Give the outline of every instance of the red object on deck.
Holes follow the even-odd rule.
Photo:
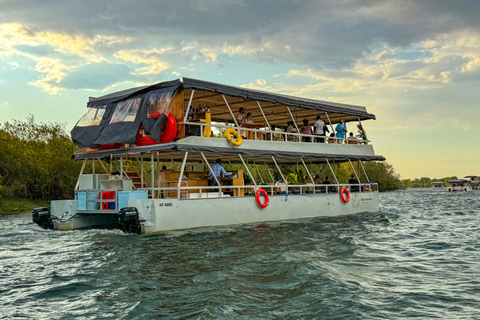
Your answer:
[[[104,200],[114,200],[115,198],[115,191],[102,191],[101,193],[103,201]],[[102,202],[102,210],[109,210],[113,207],[112,206],[114,207],[114,202]],[[100,192],[99,195],[100,197]]]
[[[142,134],[144,129],[143,128],[143,124],[141,124],[137,132],[136,139],[136,145],[138,146],[158,144],[167,143],[171,142],[175,138],[177,131],[177,125],[176,120],[172,114],[168,113],[167,118],[164,129],[160,137],[160,142],[157,142],[149,137]]]
[[[120,148],[124,146],[124,144],[118,143],[111,143],[107,144],[101,145],[100,146],[97,150],[110,149],[116,149]]]

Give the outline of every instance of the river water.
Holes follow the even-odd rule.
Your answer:
[[[32,223],[30,213],[0,216],[0,319],[150,319],[154,318],[181,319],[397,319],[414,317],[450,319],[480,319],[480,192],[457,193],[435,192],[429,188],[381,193],[381,212],[334,218],[322,218],[270,224],[263,227],[245,226],[213,228],[149,235],[125,235],[118,231],[96,230],[62,232],[43,230]]]

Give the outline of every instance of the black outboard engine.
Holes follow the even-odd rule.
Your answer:
[[[54,228],[53,224],[53,220],[49,209],[45,207],[36,207],[38,208],[34,208],[32,215],[33,222],[37,223],[39,226],[45,229],[52,229]]]
[[[141,227],[140,222],[141,222],[137,208],[133,207],[125,207],[120,209],[119,214],[118,221],[119,229],[120,229],[127,233],[134,233],[141,234]]]

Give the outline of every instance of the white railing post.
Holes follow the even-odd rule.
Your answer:
[[[188,104],[186,112],[184,118],[184,122],[188,121],[187,120],[188,115],[191,107],[191,103],[194,95],[195,90],[192,89],[192,90]]]
[[[240,155],[242,154],[238,154],[241,160],[247,171],[255,186],[257,185],[257,184],[253,177],[251,173],[242,156]]]

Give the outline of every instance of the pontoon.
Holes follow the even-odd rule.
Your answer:
[[[384,157],[375,154],[372,145],[365,135],[361,121],[375,119],[364,107],[307,99],[225,85],[186,78],[123,91],[97,98],[91,98],[87,105],[87,111],[71,132],[73,141],[80,149],[74,153],[75,160],[83,162],[76,186],[74,199],[52,201],[50,208],[36,208],[32,217],[41,227],[62,230],[89,228],[120,228],[127,232],[146,233],[211,226],[243,224],[324,216],[335,216],[366,212],[377,212],[379,208],[378,185],[369,179],[363,163],[370,161],[384,161]],[[349,130],[362,132],[357,144],[349,144],[342,138],[301,134],[300,125],[303,119],[308,119],[312,125],[318,115],[324,121],[330,132],[335,132],[335,125],[343,118]],[[347,163],[358,182],[353,184],[338,180],[332,167],[340,163]],[[217,159],[221,159],[230,176],[216,177],[212,168]],[[300,166],[306,176],[291,180],[286,174],[291,166]],[[319,163],[329,170],[330,183],[316,177]],[[252,121],[244,125],[238,112],[241,107],[252,114]],[[292,120],[295,128],[292,133],[284,130]]]

